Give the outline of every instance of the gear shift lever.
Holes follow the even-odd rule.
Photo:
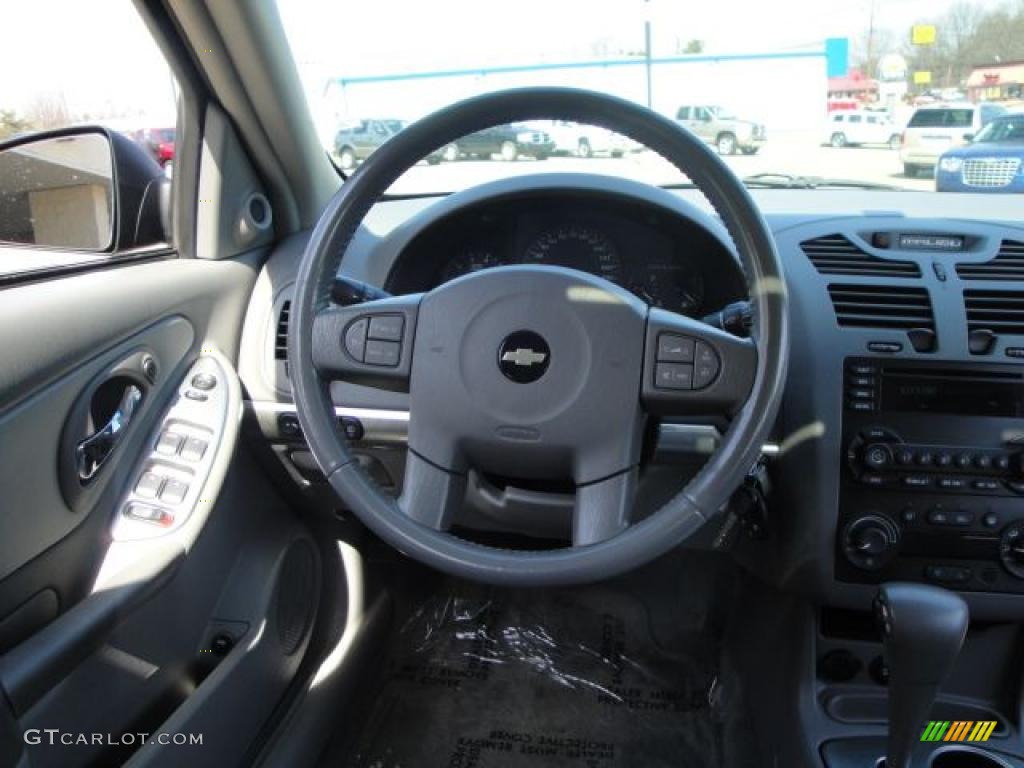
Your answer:
[[[959,653],[967,631],[969,617],[967,605],[961,597],[945,589],[910,583],[888,583],[881,586],[874,604],[875,614],[882,632],[885,656],[889,671],[889,725],[886,768],[909,768],[913,748],[920,739],[924,723],[939,688],[948,676]]]

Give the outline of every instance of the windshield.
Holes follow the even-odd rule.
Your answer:
[[[975,139],[975,143],[1016,142],[1024,142],[1024,114],[1017,116],[1004,118],[994,121],[979,132]]]
[[[1024,112],[1024,3],[1017,0],[881,0],[855,3],[827,0],[821,13],[808,14],[798,0],[765,3],[748,0],[702,7],[665,0],[519,0],[511,6],[486,6],[466,0],[434,0],[428,3],[382,0],[366,6],[337,0],[278,0],[279,10],[321,141],[343,176],[353,171],[402,126],[463,98],[508,88],[553,85],[592,89],[635,101],[677,122],[719,154],[737,175],[759,186],[812,187],[819,191],[858,186],[935,192],[941,154],[965,143],[1000,112]],[[687,179],[660,157],[624,137],[586,126],[530,119],[518,125],[479,132],[437,149],[392,186],[392,194],[450,192],[511,175],[574,171],[608,174],[666,186],[687,184]],[[385,126],[385,131],[352,136],[342,129],[364,121]]]

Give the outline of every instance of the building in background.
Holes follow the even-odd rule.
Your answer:
[[[1014,62],[997,63],[975,66],[968,77],[967,84],[968,97],[972,102],[987,101],[1024,103],[1024,61],[1012,61]]]
[[[828,81],[827,108],[829,112],[858,109],[878,101],[879,82],[858,70],[850,70],[847,74],[835,77],[830,77]]]

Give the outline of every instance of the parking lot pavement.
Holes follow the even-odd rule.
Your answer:
[[[741,177],[764,173],[781,173],[802,176],[818,176],[890,185],[899,188],[927,191],[935,190],[933,178],[904,178],[898,151],[880,147],[845,147],[839,149],[819,144],[819,136],[811,134],[781,134],[773,138],[754,156],[739,155],[722,158]],[[656,184],[668,184],[686,181],[685,177],[666,161],[648,150],[618,158],[598,157],[587,159],[555,157],[540,161],[525,158],[512,162],[474,160],[432,165],[420,164],[409,171],[391,191],[409,194],[457,191],[480,183],[510,176],[546,172],[587,172],[619,176]]]

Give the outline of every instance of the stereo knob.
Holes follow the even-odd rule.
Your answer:
[[[866,570],[878,570],[888,564],[897,553],[900,539],[900,531],[894,522],[884,515],[873,514],[857,518],[848,523],[842,534],[842,545],[845,556],[854,566]]]
[[[1000,540],[1000,558],[1004,566],[1009,573],[1018,578],[1024,579],[1024,521],[1020,521],[1009,526],[1003,530]]]
[[[888,445],[881,443],[874,443],[869,445],[864,449],[863,456],[864,465],[874,470],[881,470],[891,465],[893,458],[892,450]]]

